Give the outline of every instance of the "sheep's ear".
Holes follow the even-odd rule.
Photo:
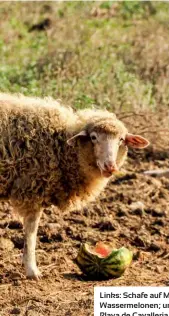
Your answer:
[[[82,131],[75,135],[69,139],[67,140],[67,144],[71,146],[73,145],[75,139],[79,137],[80,136],[87,136],[87,134],[85,130],[82,130]]]
[[[128,133],[126,136],[125,141],[126,145],[133,148],[144,148],[148,146],[150,144],[148,140],[143,137],[139,135],[135,135],[131,134]]]

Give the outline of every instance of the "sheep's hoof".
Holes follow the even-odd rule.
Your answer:
[[[41,277],[42,276],[41,272],[37,269],[29,269],[29,271],[27,271],[26,275],[28,279],[30,279],[38,281]]]

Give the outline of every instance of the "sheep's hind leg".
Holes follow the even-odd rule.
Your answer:
[[[37,267],[36,262],[35,250],[36,246],[36,241],[38,226],[40,218],[41,212],[36,210],[35,212],[26,213],[24,217],[24,225],[25,235],[24,246],[23,261],[26,271],[26,276],[29,278],[38,280],[41,274],[40,273]]]

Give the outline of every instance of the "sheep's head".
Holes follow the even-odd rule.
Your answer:
[[[101,173],[105,177],[110,177],[114,172],[119,170],[125,159],[127,154],[128,147],[139,148],[146,148],[149,144],[148,140],[138,135],[129,134],[122,122],[116,119],[101,119],[101,118],[96,121],[85,126],[85,128],[76,134],[67,141],[68,145],[72,145],[74,141],[78,139],[82,141],[84,147],[85,145],[84,139],[85,140],[91,143],[94,154],[96,166],[98,167]]]

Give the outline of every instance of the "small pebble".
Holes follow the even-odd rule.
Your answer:
[[[145,205],[140,201],[136,201],[138,202],[133,202],[130,206],[130,208],[134,214],[142,216],[143,214],[144,216]]]
[[[158,266],[154,269],[156,270],[154,271],[160,274],[161,274],[163,269],[161,268],[163,267]]]

